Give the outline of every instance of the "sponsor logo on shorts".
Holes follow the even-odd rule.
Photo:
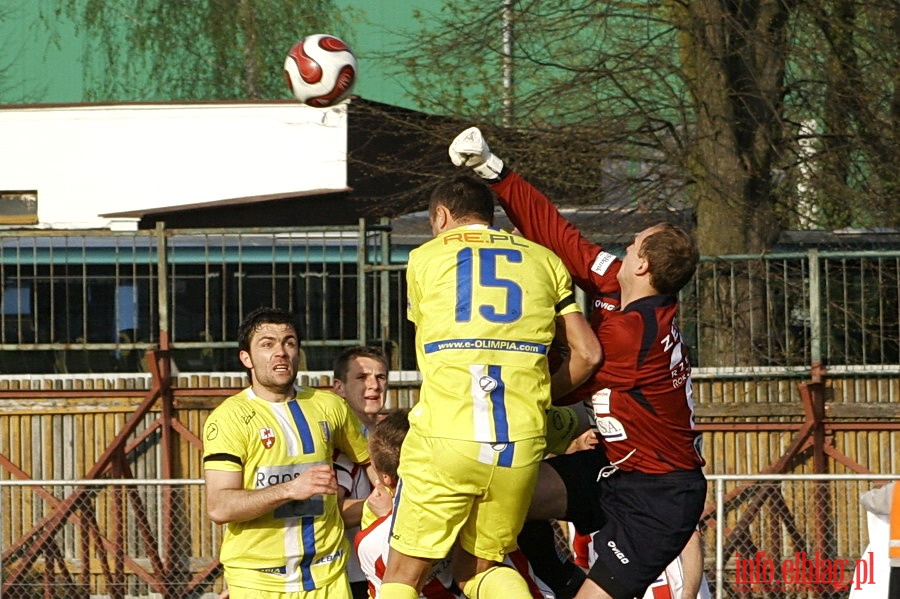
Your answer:
[[[260,568],[255,570],[265,574],[270,574],[274,575],[285,576],[287,572],[286,566],[276,566],[278,567],[274,567]]]
[[[623,552],[619,549],[614,541],[610,540],[607,544],[611,551],[622,564],[628,564],[630,560]]]

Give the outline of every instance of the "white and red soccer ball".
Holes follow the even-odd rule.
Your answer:
[[[357,62],[354,54],[347,44],[335,36],[326,34],[315,34],[303,38],[290,49],[284,63],[285,78],[289,89],[299,101],[310,106],[323,108],[335,105],[349,96],[357,77]]]

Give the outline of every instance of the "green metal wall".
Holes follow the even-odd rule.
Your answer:
[[[101,58],[91,55],[85,32],[62,11],[63,0],[0,0],[0,104],[61,103],[83,103],[93,69],[97,69]],[[367,99],[408,108],[417,108],[404,96],[402,84],[389,74],[384,60],[375,58],[375,53],[384,53],[404,39],[403,32],[414,30],[420,25],[413,17],[415,11],[437,10],[442,0],[336,0],[351,29],[350,34],[341,34],[354,49],[359,62],[360,74],[355,93]],[[129,97],[116,98],[117,101],[148,101],[136,91]],[[123,2],[122,19],[125,24],[127,17],[127,2]],[[286,89],[283,98],[289,97]]]

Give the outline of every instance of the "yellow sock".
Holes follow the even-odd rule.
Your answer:
[[[418,599],[419,595],[418,591],[414,588],[401,583],[382,583],[380,591],[380,597],[383,599]]]
[[[463,591],[469,599],[495,599],[500,596],[506,599],[531,599],[532,595],[527,583],[517,571],[507,566],[495,566],[475,575],[465,585]]]

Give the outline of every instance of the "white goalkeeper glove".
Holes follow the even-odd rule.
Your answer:
[[[449,146],[449,155],[454,165],[471,168],[478,176],[489,180],[498,179],[503,167],[503,161],[491,152],[479,129],[475,127],[471,127],[458,135]]]

